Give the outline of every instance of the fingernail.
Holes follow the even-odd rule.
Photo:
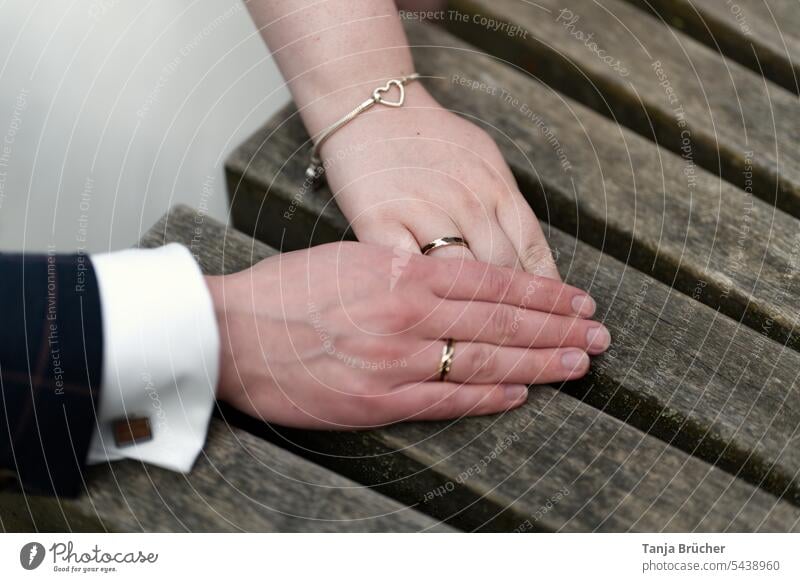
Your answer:
[[[588,355],[581,350],[573,349],[564,353],[561,358],[562,365],[564,369],[570,372],[585,368],[588,363]]]
[[[572,299],[571,304],[572,308],[575,314],[584,317],[590,317],[595,313],[596,307],[595,301],[588,295],[577,295]]]
[[[516,402],[520,400],[526,399],[528,394],[528,387],[525,385],[506,385],[505,388],[505,396],[507,401],[512,402]]]
[[[588,329],[586,337],[589,350],[600,352],[604,351],[609,347],[611,339],[610,333],[608,331],[603,325]]]

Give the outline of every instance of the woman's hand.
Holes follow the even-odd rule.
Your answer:
[[[433,251],[439,257],[465,256],[502,266],[515,267],[558,280],[559,276],[536,218],[519,192],[513,176],[493,140],[480,128],[441,107],[427,92],[420,81],[407,84],[405,104],[397,109],[379,104],[334,132],[321,148],[322,159],[328,162],[327,178],[339,204],[361,241],[403,248],[413,252],[437,238],[456,235],[466,239],[472,250],[451,246]],[[388,79],[399,79],[415,71],[411,53],[394,0],[253,0],[246,5],[287,81],[309,135],[318,136],[352,110]],[[430,0],[402,3],[404,10],[436,5]],[[384,97],[395,101],[392,92]]]
[[[312,428],[362,428],[413,419],[438,419],[499,412],[522,405],[526,398],[526,384],[558,382],[583,376],[590,366],[587,353],[598,354],[607,348],[610,338],[602,324],[585,318],[594,313],[594,303],[585,292],[550,279],[470,261],[424,257],[381,246],[348,242],[322,246],[272,257],[241,273],[207,279],[217,315],[222,349],[218,397],[249,414],[284,425]],[[452,367],[444,382],[438,376],[445,338],[455,339]]]
[[[436,257],[467,257],[560,280],[552,256],[537,219],[519,191],[514,178],[495,142],[480,128],[443,108],[425,90],[418,81],[406,86],[406,103],[400,108],[377,106],[337,131],[322,145],[321,154],[327,164],[326,177],[338,203],[360,241],[399,247],[418,254],[421,247],[438,238],[456,235],[467,240],[471,250],[455,246],[434,250]]]

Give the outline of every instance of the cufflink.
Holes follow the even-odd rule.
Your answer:
[[[112,428],[116,446],[121,448],[149,441],[153,438],[150,422],[148,417],[142,417],[138,418],[121,418],[112,422]]]

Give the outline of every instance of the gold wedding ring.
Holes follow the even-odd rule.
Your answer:
[[[445,345],[443,347],[441,359],[438,371],[440,382],[445,380],[451,369],[454,355],[454,341],[452,338],[448,338]]]
[[[469,245],[465,239],[460,237],[441,237],[443,238],[438,238],[427,244],[421,248],[421,252],[423,255],[427,255],[432,251],[438,248],[449,246],[461,246],[470,249]]]

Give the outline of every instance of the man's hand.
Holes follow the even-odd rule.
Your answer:
[[[471,261],[425,257],[383,246],[345,242],[274,256],[239,274],[207,278],[219,324],[222,349],[218,397],[245,412],[268,421],[295,427],[344,429],[363,428],[412,419],[438,419],[499,412],[522,405],[528,393],[525,384],[558,382],[583,376],[589,368],[588,354],[605,351],[611,338],[602,324],[585,318],[594,314],[594,302],[584,292],[551,279]],[[442,383],[437,374],[446,337],[456,340],[451,372]]]

